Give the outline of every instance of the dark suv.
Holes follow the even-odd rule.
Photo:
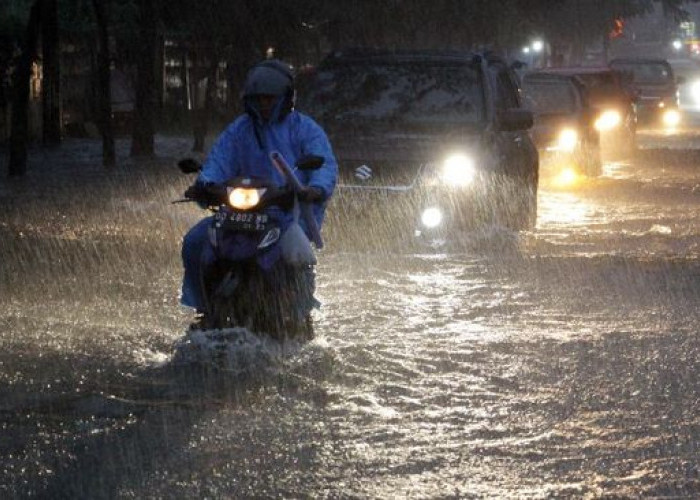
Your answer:
[[[348,50],[333,53],[315,69],[299,77],[299,100],[296,107],[319,121],[328,133],[339,163],[341,180],[335,199],[342,209],[330,211],[365,220],[373,211],[376,220],[365,224],[365,237],[372,231],[390,231],[405,227],[405,221],[420,235],[448,234],[487,220],[516,229],[531,228],[536,220],[538,176],[538,155],[527,129],[532,126],[532,113],[522,107],[514,75],[503,59],[486,54],[443,51],[409,51]]]

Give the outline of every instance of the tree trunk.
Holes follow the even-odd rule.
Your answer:
[[[99,108],[98,113],[99,126],[103,142],[103,165],[110,167],[115,165],[115,143],[112,119],[111,98],[110,56],[108,31],[104,0],[92,0],[93,7],[98,29],[98,59],[97,63],[98,81],[99,88],[98,95],[98,104]]]
[[[188,114],[191,108],[190,83],[189,73],[188,66],[188,51],[184,49],[181,56],[181,70],[180,74],[182,85],[182,91],[181,95],[182,99],[182,109],[184,112],[184,114]]]
[[[154,156],[154,133],[155,105],[154,101],[156,80],[155,72],[157,35],[156,24],[157,24],[155,2],[154,0],[140,0],[139,5],[139,23],[142,35],[140,45],[141,49],[137,57],[137,79],[135,93],[135,104],[131,151],[131,156]]]
[[[13,84],[14,93],[11,114],[10,154],[8,172],[9,176],[22,176],[26,174],[28,131],[28,113],[32,64],[36,57],[37,40],[40,27],[42,0],[36,0],[32,6],[25,34],[25,38],[19,60],[15,69]]]
[[[43,7],[41,29],[43,70],[42,87],[42,136],[44,145],[53,146],[60,144],[61,140],[60,78],[59,41],[57,0],[43,0]]]

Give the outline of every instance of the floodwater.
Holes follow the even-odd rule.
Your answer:
[[[324,304],[314,317],[317,337],[312,343],[279,345],[250,338],[231,349],[225,363],[174,364],[174,354],[191,317],[178,306],[180,237],[203,213],[190,205],[170,205],[190,182],[174,169],[174,159],[186,153],[190,141],[158,138],[158,161],[127,160],[128,143],[120,143],[120,167],[109,173],[99,167],[98,143],[69,141],[58,151],[33,151],[28,179],[0,181],[0,495],[4,498],[399,498],[698,497],[700,487],[700,137],[687,132],[682,139],[655,134],[641,135],[642,152],[631,160],[607,162],[602,177],[563,187],[548,179],[540,187],[538,228],[519,235],[494,226],[460,236],[458,244],[432,249],[379,251],[331,241],[319,256],[317,296]]]

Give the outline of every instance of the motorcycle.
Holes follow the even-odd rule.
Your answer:
[[[200,279],[204,297],[204,315],[196,329],[215,330],[242,327],[252,332],[265,334],[277,340],[292,338],[306,340],[313,338],[311,311],[320,305],[313,295],[315,288],[314,266],[316,262],[311,245],[298,223],[302,216],[317,248],[321,248],[323,244],[309,205],[298,200],[302,187],[292,169],[278,153],[272,153],[269,158],[287,182],[280,186],[268,179],[247,176],[231,179],[225,185],[211,184],[196,184],[185,192],[185,198],[175,202],[196,202],[214,212],[209,231],[210,244],[203,253]],[[323,157],[309,156],[297,161],[295,168],[302,170],[319,168],[324,162]],[[186,174],[198,173],[202,166],[192,158],[178,162],[179,169]]]

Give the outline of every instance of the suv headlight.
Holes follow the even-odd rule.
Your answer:
[[[611,130],[619,125],[621,121],[621,115],[619,111],[615,110],[604,110],[595,122],[594,127],[599,131],[607,131]]]
[[[569,128],[564,128],[559,134],[557,141],[557,149],[561,151],[569,152],[573,151],[576,147],[578,143],[578,133],[576,130]]]
[[[678,126],[681,120],[681,117],[679,111],[675,109],[668,109],[663,112],[662,118],[663,124],[667,127],[672,128]]]
[[[442,222],[443,216],[442,212],[439,208],[433,207],[425,209],[421,215],[421,221],[424,226],[431,229],[439,226]]]
[[[441,175],[441,179],[448,185],[457,187],[462,186],[467,186],[473,182],[476,174],[476,167],[473,159],[466,155],[462,154],[453,154],[445,159],[442,166]]]

